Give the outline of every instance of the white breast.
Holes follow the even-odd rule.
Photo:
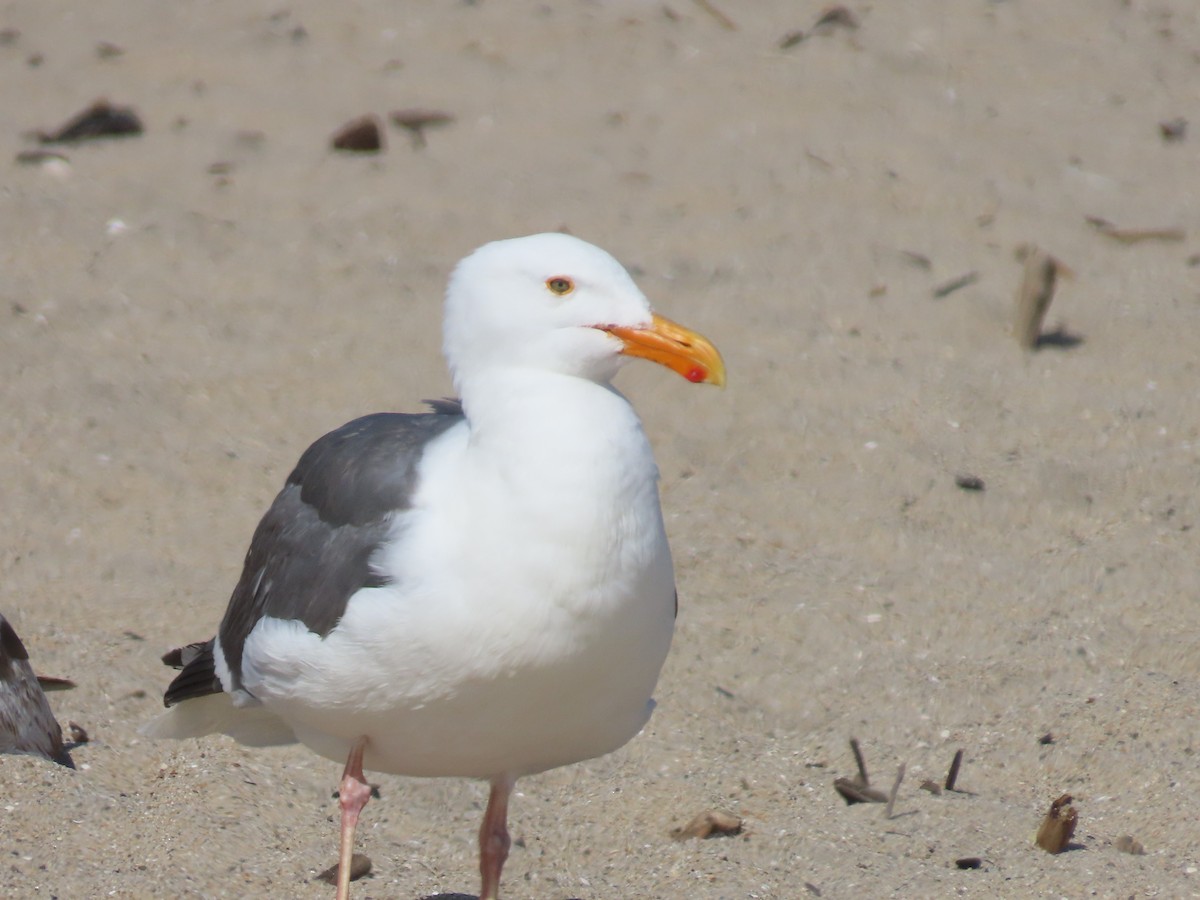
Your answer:
[[[658,502],[656,465],[634,411],[617,392],[579,379],[514,373],[487,405],[487,418],[445,433],[427,451],[414,507],[395,521],[394,538],[374,563],[394,583],[355,594],[340,625],[323,640],[294,624],[267,619],[247,640],[243,676],[248,690],[289,722],[301,740],[330,759],[344,758],[350,741],[368,733],[367,768],[404,774],[485,777],[533,772],[610,752],[637,734],[650,713],[652,693],[674,629],[674,577]]]

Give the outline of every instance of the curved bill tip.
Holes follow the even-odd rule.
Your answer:
[[[650,360],[671,369],[692,383],[712,384],[722,388],[725,384],[726,375],[724,362],[717,348],[704,336],[673,321],[655,313],[650,326],[643,328],[608,326],[601,329],[622,341],[622,354]]]

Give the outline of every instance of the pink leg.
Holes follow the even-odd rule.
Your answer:
[[[362,760],[368,737],[362,736],[352,745],[339,787],[339,803],[341,810],[341,835],[336,900],[348,900],[355,830],[361,812],[371,797],[371,789],[363,773]]]
[[[515,782],[514,778],[503,776],[492,781],[489,799],[479,836],[480,852],[480,869],[482,880],[480,900],[498,900],[501,872],[508,855],[511,842],[507,829],[507,813],[508,801]]]

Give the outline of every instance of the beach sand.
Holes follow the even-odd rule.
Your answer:
[[[1159,123],[1200,119],[1200,6],[1181,0],[851,3],[857,25],[816,23],[823,3],[761,2],[191,3],[13,1],[0,8],[0,197],[0,409],[0,604],[40,671],[79,683],[49,699],[59,718],[88,730],[73,772],[32,758],[0,757],[0,894],[10,897],[332,897],[313,876],[336,860],[338,766],[297,747],[251,752],[223,738],[153,744],[136,730],[161,710],[164,650],[214,633],[254,526],[303,449],[320,434],[371,410],[411,410],[452,390],[439,353],[441,296],[450,267],[479,243],[560,228],[607,248],[628,266],[659,311],[708,335],[726,355],[727,390],[696,388],[653,365],[629,366],[619,379],[655,442],[681,600],[677,634],[648,729],[618,754],[523,780],[513,801],[506,898],[1182,897],[1200,895],[1200,732],[1200,222],[1196,219],[1200,134],[1167,141]],[[354,887],[360,897],[474,896],[482,784],[383,777],[358,834],[375,872]],[[1033,243],[1067,267],[1044,327],[1058,338],[1026,353],[1011,335],[1021,247]],[[18,164],[36,129],[51,130],[100,97],[137,109],[144,135],[50,148],[66,158]],[[334,153],[330,136],[354,117],[415,107],[454,116],[419,140],[389,124],[381,154]],[[832,782],[856,772],[848,738],[859,739],[875,786],[888,792],[901,762],[908,768],[889,820],[881,804],[845,805]],[[1069,853],[1048,855],[1032,839],[1050,802],[1071,793],[1080,821]],[[713,807],[745,820],[739,836],[675,842],[670,830]],[[960,792],[933,794],[920,784],[940,781],[961,748]],[[1126,834],[1144,844],[1144,856],[1117,849]]]

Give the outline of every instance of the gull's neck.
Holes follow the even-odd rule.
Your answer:
[[[657,471],[639,419],[628,401],[611,384],[537,369],[515,367],[490,369],[486,377],[463,381],[459,386],[470,431],[470,452],[521,471],[544,474],[547,466],[561,473],[585,471],[590,480],[657,480]],[[628,471],[616,469],[622,459]]]

